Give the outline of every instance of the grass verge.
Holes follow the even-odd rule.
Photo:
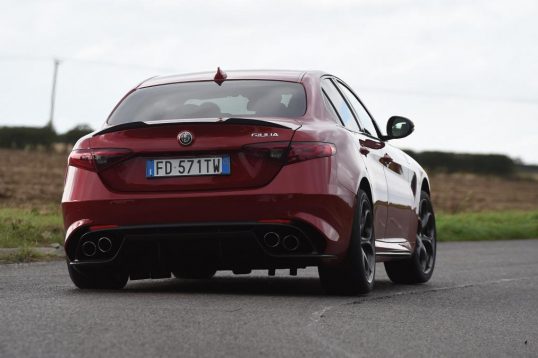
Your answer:
[[[27,246],[23,246],[16,249],[16,251],[4,254],[2,252],[0,255],[0,263],[22,263],[39,261],[43,261],[49,259],[50,257],[46,255],[40,253]]]
[[[33,209],[11,208],[0,208],[0,248],[13,248],[41,246],[47,246],[51,244],[63,244],[63,228],[61,215],[58,208],[52,207],[51,208]]]
[[[47,246],[54,244],[63,244],[63,238],[64,234],[60,209],[53,207],[42,209],[0,208],[0,248],[18,248],[18,250],[2,257],[0,261],[25,262],[45,259],[46,255],[37,252],[31,248]],[[437,214],[438,241],[466,241],[489,240],[519,239],[538,238],[538,210],[532,211],[511,211],[480,213],[461,213],[453,214],[441,213]]]
[[[512,211],[480,213],[467,213],[447,214],[441,213],[436,215],[436,219],[438,236],[438,241],[471,241],[492,240],[521,239],[538,238],[538,210],[532,211]]]

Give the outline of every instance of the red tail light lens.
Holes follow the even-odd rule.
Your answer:
[[[93,162],[93,158],[91,150],[74,150],[69,154],[68,165],[73,166],[84,169],[91,170],[96,170]]]
[[[264,143],[260,143],[247,145],[243,147],[243,148],[248,155],[258,158],[267,158],[277,160],[283,160],[286,156],[287,150],[288,152],[289,142],[268,142]]]
[[[293,163],[307,160],[317,158],[328,157],[332,156],[336,154],[336,147],[333,143],[317,142],[292,142],[290,148],[287,158],[287,163]]]
[[[244,146],[244,150],[250,155],[262,158],[267,158],[281,161],[285,164],[289,164],[316,158],[328,157],[336,154],[336,147],[333,143],[317,142],[266,142]]]
[[[97,149],[80,149],[72,151],[69,157],[68,164],[71,166],[93,171],[99,171],[128,158],[132,153],[132,151],[128,149],[118,148],[99,148]]]

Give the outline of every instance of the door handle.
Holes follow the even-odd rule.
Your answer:
[[[368,155],[370,151],[366,148],[361,146],[360,149],[360,153],[365,156],[367,156]]]

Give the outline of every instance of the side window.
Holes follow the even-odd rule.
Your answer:
[[[325,105],[327,109],[332,115],[334,119],[338,124],[342,124],[342,122],[339,116],[336,112],[334,107],[328,98],[328,97],[324,90],[322,88],[322,95]]]
[[[322,88],[327,95],[331,102],[335,108],[339,116],[345,127],[355,131],[360,131],[357,123],[353,113],[333,83],[328,79],[324,79],[322,83]]]
[[[354,94],[344,85],[338,82],[338,86],[341,91],[354,109],[358,117],[360,122],[366,133],[372,136],[377,138],[378,136],[375,126],[370,116],[366,110]]]

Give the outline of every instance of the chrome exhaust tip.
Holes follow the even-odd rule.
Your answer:
[[[282,243],[283,248],[288,251],[294,251],[298,249],[300,244],[299,239],[294,235],[288,235],[283,238]]]
[[[268,232],[264,235],[263,240],[265,245],[270,248],[274,248],[278,246],[280,243],[280,236],[278,233],[274,232]]]
[[[99,238],[97,246],[102,253],[107,253],[111,251],[112,247],[112,241],[107,237],[102,237],[100,238]]]
[[[91,241],[87,241],[83,243],[81,247],[82,251],[83,254],[88,257],[91,257],[95,255],[97,250],[95,243],[94,243]]]

